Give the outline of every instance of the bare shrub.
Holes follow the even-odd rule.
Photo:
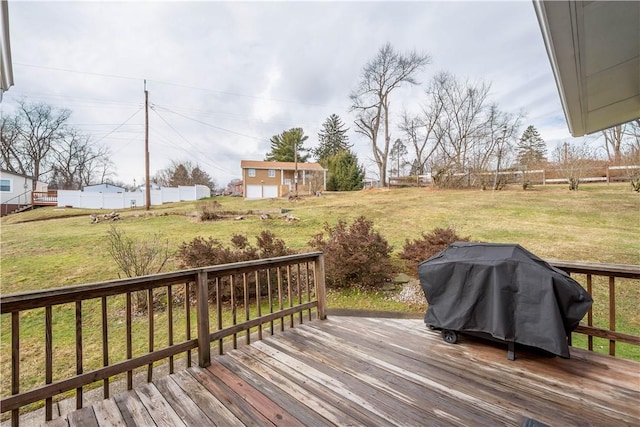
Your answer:
[[[406,260],[407,273],[417,276],[417,268],[418,264],[445,249],[451,244],[457,241],[469,241],[469,237],[462,237],[458,236],[453,228],[441,228],[437,227],[427,234],[423,232],[421,238],[413,240],[406,239],[402,251],[399,255],[400,258]]]
[[[136,240],[126,235],[122,230],[115,226],[112,226],[108,232],[109,252],[121,271],[127,277],[134,277],[159,273],[164,267],[171,256],[168,245],[168,241],[162,241],[156,233],[150,241]],[[140,291],[133,294],[133,302],[135,311],[140,312],[144,312],[148,309],[147,293],[144,291]]]
[[[218,201],[212,200],[214,201],[209,201],[198,204],[199,218],[203,221],[212,221],[221,219],[222,217],[220,210],[222,206]]]
[[[327,286],[336,288],[352,286],[357,286],[367,288],[377,288],[393,278],[394,270],[390,256],[392,248],[384,237],[377,232],[373,230],[373,222],[361,216],[348,226],[345,221],[341,220],[333,227],[326,223],[323,227],[324,231],[315,235],[309,243],[311,247],[324,252],[325,260],[325,270]]]

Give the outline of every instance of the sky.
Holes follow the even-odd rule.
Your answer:
[[[92,141],[109,147],[117,181],[129,185],[144,181],[144,80],[149,98],[149,146],[151,175],[175,162],[188,160],[204,169],[220,187],[241,176],[240,160],[263,160],[270,147],[269,138],[293,127],[302,127],[308,138],[306,147],[316,147],[322,123],[335,112],[349,128],[348,137],[369,177],[377,175],[369,140],[354,132],[349,93],[356,88],[364,66],[387,41],[400,53],[415,51],[431,55],[431,63],[415,76],[421,85],[402,88],[391,95],[392,140],[402,136],[396,125],[402,111],[417,112],[427,83],[437,72],[446,71],[461,79],[491,83],[490,100],[509,113],[525,113],[524,127],[534,125],[547,143],[549,154],[560,142],[572,142],[532,2],[528,0],[490,2],[478,1],[353,2],[145,1],[46,1],[9,0],[9,20],[14,82],[0,104],[1,114],[11,114],[18,101],[41,102],[73,111],[68,123],[91,137]]]

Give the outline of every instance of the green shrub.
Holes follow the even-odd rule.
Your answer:
[[[390,256],[392,249],[386,239],[373,229],[373,222],[361,216],[348,226],[345,221],[341,220],[333,228],[325,222],[324,231],[313,236],[309,244],[313,248],[324,252],[326,283],[328,287],[340,288],[352,286],[367,288],[377,288],[393,278],[394,270]]]
[[[433,229],[429,234],[422,233],[421,238],[413,240],[406,239],[402,251],[398,256],[406,261],[406,265],[407,273],[417,276],[417,268],[418,264],[445,249],[451,244],[457,241],[469,242],[469,237],[461,237],[456,234],[455,229],[449,228],[438,228]]]

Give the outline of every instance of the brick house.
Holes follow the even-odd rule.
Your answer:
[[[296,166],[295,162],[274,162],[264,161],[242,160],[241,163],[244,197],[250,199],[271,198],[286,197],[293,194],[295,190],[295,182],[294,178]],[[298,194],[313,194],[326,190],[326,171],[319,163],[297,163],[298,177]]]

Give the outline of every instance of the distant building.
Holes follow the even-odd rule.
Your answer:
[[[231,196],[243,196],[243,181],[240,179],[232,179],[228,184],[224,192],[224,195]]]
[[[243,189],[244,196],[249,199],[272,198],[285,197],[291,195],[295,190],[295,178],[296,162],[274,162],[264,161],[242,160],[241,165],[244,184]],[[297,188],[298,194],[313,194],[326,190],[326,171],[319,163],[297,163]]]

